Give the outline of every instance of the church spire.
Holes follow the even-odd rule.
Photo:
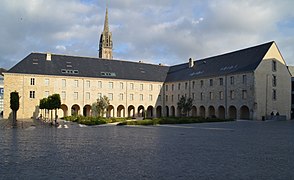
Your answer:
[[[108,18],[108,7],[106,7],[106,11],[104,23],[104,28],[102,33],[101,33],[99,45],[99,58],[107,59],[111,59],[113,58],[112,51],[113,44],[112,41],[112,34],[109,29]]]

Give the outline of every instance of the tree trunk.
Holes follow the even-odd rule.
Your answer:
[[[17,116],[17,111],[13,111],[13,117],[12,126],[15,127],[17,126],[16,120]]]

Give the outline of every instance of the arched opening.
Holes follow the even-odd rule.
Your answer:
[[[106,112],[106,117],[111,118],[109,117],[114,117],[114,107],[111,105],[109,105]]]
[[[250,112],[248,107],[244,105],[244,107],[243,105],[240,109],[240,119],[245,119],[249,120],[250,118]]]
[[[128,107],[128,117],[134,117],[135,115],[135,107],[131,105]]]
[[[175,107],[173,106],[172,105],[170,111],[171,109],[171,113],[170,113],[172,117],[175,117]]]
[[[69,116],[68,115],[68,107],[64,104],[61,105],[61,109],[63,112],[63,117]]]
[[[138,117],[144,117],[144,112],[145,114],[144,109],[144,105],[143,107],[142,105],[138,107]]]
[[[76,104],[72,106],[71,109],[71,114],[72,116],[76,116],[79,115],[80,108],[79,105]]]
[[[85,117],[90,116],[91,116],[91,106],[89,105],[85,105],[83,108],[83,116],[87,116]]]
[[[147,111],[147,116],[146,114],[147,118],[152,118],[153,116],[153,107],[152,106],[148,106]]]
[[[217,117],[215,115],[215,108],[213,106],[209,106],[208,109],[208,117],[213,118]]]
[[[229,109],[229,118],[232,119],[237,119],[237,110],[235,106],[230,106]]]
[[[125,107],[123,105],[119,105],[117,108],[117,117],[125,117]]]
[[[169,117],[169,107],[168,106],[164,107],[166,108],[166,117]]]
[[[204,106],[200,106],[199,111],[199,113],[200,117],[206,118],[205,117],[205,107]]]
[[[162,117],[162,107],[161,106],[157,106],[156,111],[156,115],[158,118]]]
[[[225,110],[224,106],[219,106],[218,109],[218,118],[223,119],[225,119]]]
[[[192,106],[192,117],[196,117],[197,115],[197,110],[196,106]]]

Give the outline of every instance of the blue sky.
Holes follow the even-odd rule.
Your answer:
[[[275,40],[284,58],[288,65],[294,65],[294,12],[292,8],[294,4],[294,0],[212,0],[208,1],[202,0],[185,0],[181,1],[173,0],[108,0],[110,29],[113,33],[114,53],[114,58],[132,61],[142,61],[150,63],[172,65],[187,62],[189,58],[199,59],[225,53]],[[9,69],[32,52],[49,52],[57,54],[97,57],[98,43],[103,26],[107,0],[102,1],[94,0],[0,0],[0,21],[1,25],[0,34],[1,38],[0,49],[0,66]]]

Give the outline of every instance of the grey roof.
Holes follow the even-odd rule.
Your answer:
[[[108,60],[96,58],[82,57],[59,55],[51,54],[51,61],[46,60],[46,54],[42,53],[31,53],[25,58],[9,70],[8,73],[38,74],[43,75],[71,76],[86,77],[105,78],[124,79],[137,80],[152,81],[156,81],[163,82],[166,78],[169,67],[157,65],[117,60]]]
[[[195,61],[193,68],[189,68],[189,63],[180,64],[180,65],[171,66],[167,76],[166,82],[189,80],[197,78],[209,77],[216,76],[220,76],[229,74],[254,71],[260,63],[263,58],[271,46],[274,42],[273,41],[264,44],[244,49],[228,53]]]

